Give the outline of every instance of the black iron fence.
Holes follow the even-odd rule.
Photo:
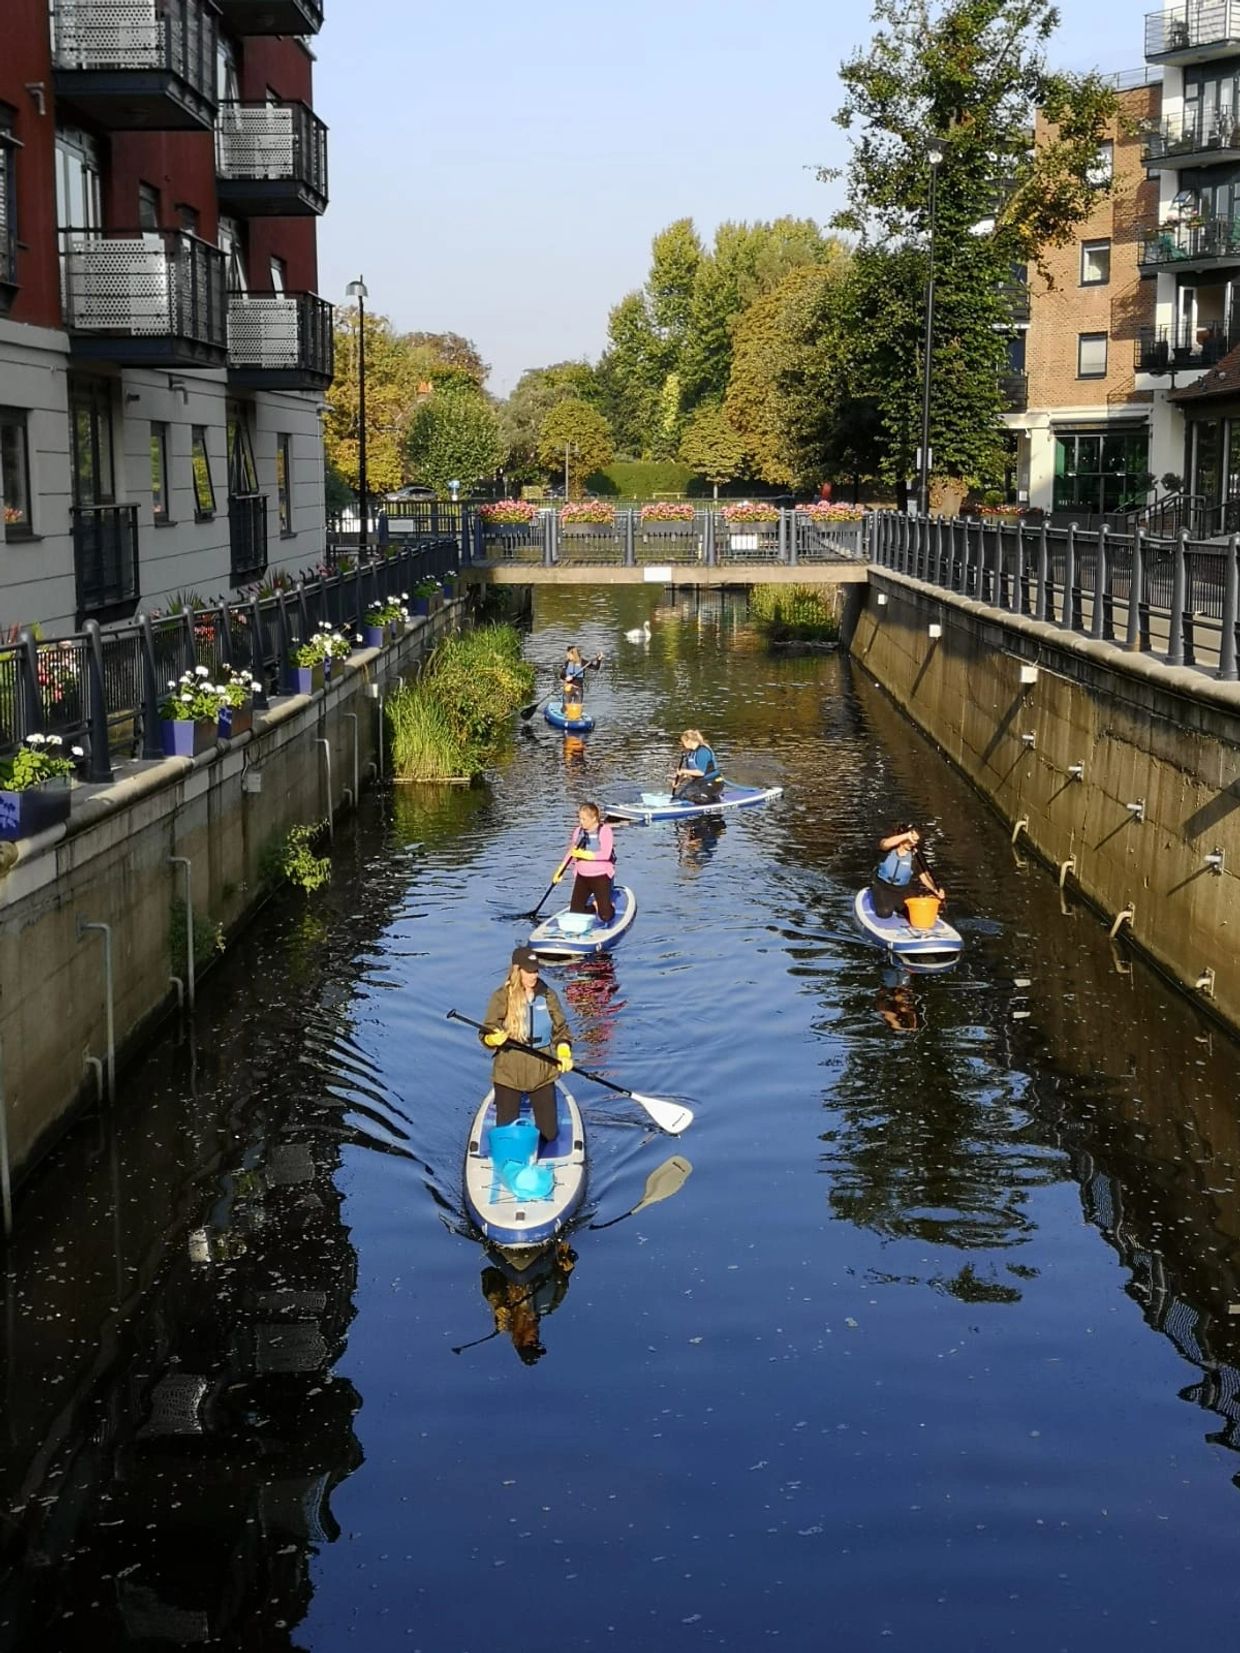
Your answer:
[[[252,672],[259,686],[255,704],[266,706],[270,695],[284,691],[294,651],[323,625],[340,631],[353,643],[363,614],[373,604],[409,593],[420,579],[441,576],[459,565],[459,541],[448,537],[414,543],[358,566],[219,601],[209,607],[162,616],[139,614],[131,622],[103,631],[95,620],[87,620],[80,634],[43,642],[24,632],[19,643],[0,649],[0,753],[10,754],[32,733],[54,734],[83,749],[86,780],[110,782],[115,754],[162,758],[158,706],[181,673],[203,664],[214,677],[226,663]]]
[[[1112,534],[1105,526],[1097,532],[980,518],[930,519],[883,513],[872,519],[871,545],[873,563],[1008,612],[1055,624],[1061,629],[1159,658],[1173,666],[1198,666],[1225,681],[1236,681],[1240,608],[1240,533],[1220,541],[1192,541],[1185,531],[1171,539],[1154,539],[1139,528],[1129,535]]]
[[[527,522],[509,523],[489,521],[479,512],[471,512],[470,537],[473,560],[486,563],[523,563],[550,566],[739,566],[771,563],[792,566],[860,560],[864,555],[864,521],[814,515],[812,511],[772,508],[768,514],[751,521],[729,519],[724,508],[707,505],[672,520],[644,517],[640,508],[618,509],[598,522],[563,521],[558,507],[539,508]]]

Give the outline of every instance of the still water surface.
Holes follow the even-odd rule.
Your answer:
[[[574,749],[536,720],[486,789],[374,795],[338,841],[331,891],[274,904],[202,988],[196,1040],[168,1038],[125,1077],[118,1108],[78,1129],[24,1197],[6,1293],[0,1649],[399,1649],[669,1648],[1152,1649],[1237,1645],[1240,1409],[1237,1049],[1010,850],[1002,826],[844,657],[771,658],[747,627],[742,596],[540,593],[528,653],[550,663],[570,640],[610,655],[590,698],[599,731]],[[784,800],[720,828],[636,828],[620,834],[621,870],[642,910],[614,957],[554,971],[576,1029],[578,1059],[637,1089],[692,1097],[699,1118],[679,1143],[642,1130],[626,1104],[580,1081],[593,1120],[591,1203],[567,1253],[487,1342],[511,1291],[459,1215],[463,1137],[488,1071],[472,1033],[444,1020],[449,1007],[478,1016],[523,928],[503,915],[533,903],[560,851],[577,801],[620,779],[662,785],[677,729],[700,724],[738,779],[780,778]],[[851,934],[850,895],[871,867],[876,830],[920,817],[969,949],[954,974],[903,982]],[[675,1196],[624,1218],[671,1152],[693,1164]],[[621,637],[652,614],[649,645]]]

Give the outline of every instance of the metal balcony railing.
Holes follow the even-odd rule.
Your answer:
[[[110,340],[113,344],[94,353],[113,353],[118,361],[224,363],[227,339],[226,263],[220,250],[184,231],[108,231],[61,229],[62,298],[65,324],[76,348]],[[130,348],[116,348],[116,341],[129,341]]]
[[[1158,268],[1176,264],[1205,265],[1216,262],[1240,262],[1240,218],[1216,218],[1202,221],[1188,220],[1178,223],[1142,229],[1138,253],[1138,266],[1144,268]]]
[[[1135,344],[1134,365],[1137,372],[1158,374],[1176,371],[1202,371],[1214,365],[1240,343],[1240,316],[1230,324],[1221,322],[1192,327],[1182,323],[1172,327],[1145,328],[1140,331]]]
[[[1182,166],[1191,158],[1202,158],[1205,164],[1240,151],[1240,115],[1215,109],[1208,111],[1198,109],[1167,117],[1145,135],[1141,160],[1150,167],[1169,160]]]
[[[268,564],[267,500],[265,495],[230,496],[229,503],[230,563],[232,581],[234,585],[253,579],[266,571]]]
[[[1145,55],[1147,59],[1175,60],[1178,56],[1186,61],[1207,57],[1240,43],[1240,7],[1235,0],[1186,0],[1182,5],[1146,14],[1145,22]]]
[[[107,126],[167,127],[209,123],[216,103],[217,15],[207,0],[112,0],[52,0],[53,59],[59,93],[81,103]],[[174,107],[160,115],[160,97]]]
[[[1000,376],[999,387],[1004,410],[1010,412],[1022,412],[1028,409],[1028,375],[1023,372],[1010,372]]]
[[[80,617],[117,618],[136,605],[139,595],[138,528],[137,505],[103,505],[88,507],[75,507],[72,512],[72,524],[78,612]]]
[[[1002,284],[1000,293],[1009,312],[1011,321],[1015,324],[1029,323],[1031,316],[1031,299],[1027,283],[1014,281]]]
[[[323,24],[323,8],[321,0],[216,0],[226,28],[236,35],[281,35],[308,36],[318,34]]]
[[[230,372],[241,381],[260,387],[327,387],[333,378],[333,306],[313,294],[242,294],[229,294],[228,361]]]
[[[266,211],[286,216],[291,212],[321,213],[327,205],[327,128],[303,102],[246,102],[227,100],[220,104],[216,128],[216,169],[221,204],[234,202],[250,213]]]

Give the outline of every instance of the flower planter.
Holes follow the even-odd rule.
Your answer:
[[[561,524],[560,531],[562,536],[584,538],[594,537],[603,538],[615,538],[616,524],[612,522],[578,522]]]
[[[410,606],[411,614],[416,617],[427,617],[430,612],[430,597],[419,596],[412,599]]]
[[[213,749],[218,738],[218,725],[216,719],[175,719],[160,721],[161,741],[164,753],[171,757],[195,757]]]
[[[289,693],[311,695],[323,689],[325,681],[325,662],[319,662],[310,667],[291,666],[287,669],[286,680]]]
[[[253,726],[253,702],[248,702],[239,707],[225,706],[221,709],[218,722],[219,739],[231,739],[251,731]]]
[[[376,625],[366,624],[363,628],[363,643],[366,648],[379,649],[385,646],[389,639],[389,628],[385,625]]]
[[[0,840],[9,841],[32,836],[67,820],[70,808],[69,776],[43,782],[38,786],[18,791],[0,790]]]

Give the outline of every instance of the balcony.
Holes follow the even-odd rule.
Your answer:
[[[229,497],[230,568],[232,585],[237,586],[260,577],[268,568],[267,498],[256,494]]]
[[[1014,325],[1029,324],[1031,317],[1031,302],[1029,288],[1026,282],[1011,281],[1001,285],[1000,294],[1008,311],[1010,322]]]
[[[333,306],[313,294],[234,294],[229,295],[228,328],[228,362],[230,382],[239,389],[326,389],[333,379]]]
[[[1228,55],[1240,49],[1240,3],[1236,0],[1187,0],[1182,4],[1170,9],[1147,14],[1145,20],[1145,56],[1147,61],[1176,65],[1197,63]]]
[[[212,130],[216,108],[217,19],[209,0],[164,0],[157,10],[156,0],[53,0],[53,57],[55,94],[93,122],[108,130]]]
[[[61,230],[62,308],[71,350],[75,358],[101,360],[114,365],[199,368],[225,366],[227,357],[226,259],[218,249],[183,231],[93,231]]]
[[[1139,231],[1138,268],[1145,273],[1156,273],[1165,268],[1187,273],[1240,262],[1240,219],[1222,218],[1196,221],[1190,217],[1179,223],[1168,223],[1156,228],[1148,226]]]
[[[1240,117],[1214,110],[1207,116],[1203,111],[1169,117],[1146,135],[1142,151],[1142,161],[1151,170],[1232,163],[1240,159]]]
[[[221,104],[216,129],[217,192],[221,210],[243,216],[312,216],[321,214],[327,206],[327,128],[303,102],[245,103],[230,100]]]
[[[1135,344],[1134,367],[1137,372],[1156,375],[1181,371],[1199,374],[1217,363],[1240,343],[1240,315],[1231,324],[1216,322],[1192,329],[1181,322],[1175,327],[1148,328],[1140,330]]]
[[[1023,372],[1008,372],[999,377],[999,386],[1003,412],[1018,413],[1026,411],[1028,407],[1028,374]]]
[[[223,22],[229,31],[238,36],[271,35],[309,36],[319,33],[323,20],[323,7],[320,0],[216,0]]]
[[[75,508],[71,511],[79,627],[86,617],[102,622],[125,618],[135,611],[139,598],[138,530],[137,505],[106,505]]]

